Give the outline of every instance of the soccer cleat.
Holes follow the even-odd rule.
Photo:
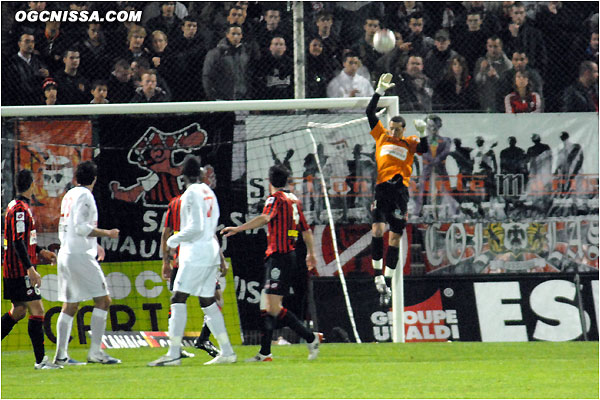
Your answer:
[[[319,345],[323,340],[323,334],[319,332],[314,332],[315,337],[313,341],[309,343],[307,343],[308,350],[309,350],[308,360],[312,360],[316,359],[319,353]]]
[[[226,356],[220,354],[211,360],[203,364],[205,365],[222,364],[235,363],[237,360],[237,356],[234,352],[232,355]]]
[[[181,363],[181,356],[176,358],[173,358],[165,354],[158,359],[154,361],[147,364],[147,366],[151,367],[164,366],[171,366],[180,365]]]
[[[49,361],[47,356],[44,356],[43,360],[39,363],[34,363],[34,367],[36,370],[45,369],[62,369],[63,367],[62,365],[58,365]]]
[[[182,349],[181,352],[181,358],[191,358],[195,357],[195,354],[193,353],[188,352]]]
[[[55,357],[54,360],[54,364],[62,366],[75,366],[86,365],[86,363],[75,360],[67,356],[67,357],[60,359],[59,359]]]
[[[115,358],[110,356],[103,351],[101,350],[95,353],[89,353],[87,358],[87,362],[89,363],[112,364],[120,364],[121,360]]]
[[[206,351],[210,356],[214,358],[215,357],[219,354],[219,350],[216,348],[210,340],[207,340],[203,342],[196,342],[195,345],[196,348]]]
[[[385,281],[385,279],[383,275],[379,275],[374,278],[376,288],[379,293],[382,294],[386,293],[387,289],[387,285]]]
[[[258,354],[251,358],[246,359],[245,362],[268,362],[273,361],[272,354],[267,355],[263,355],[260,353],[258,353]]]

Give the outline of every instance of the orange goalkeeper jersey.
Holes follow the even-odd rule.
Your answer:
[[[381,121],[378,121],[376,126],[371,130],[370,134],[376,141],[376,153],[375,151],[377,166],[377,184],[388,181],[396,175],[401,174],[403,178],[403,182],[406,187],[409,185],[414,155],[417,151],[417,146],[420,141],[419,137],[413,136],[398,138],[389,135],[388,131],[383,125]]]

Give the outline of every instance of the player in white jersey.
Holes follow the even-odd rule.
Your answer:
[[[97,165],[92,161],[86,161],[78,165],[76,172],[77,185],[68,191],[63,198],[61,205],[61,214],[59,224],[59,237],[61,244],[57,260],[58,284],[58,300],[64,302],[57,321],[57,346],[54,362],[59,365],[81,365],[86,364],[72,359],[68,355],[68,343],[74,315],[77,311],[79,303],[90,299],[94,299],[94,307],[91,318],[91,343],[87,358],[88,363],[117,364],[121,361],[106,354],[101,348],[101,342],[105,331],[107,316],[111,300],[103,272],[96,258],[100,260],[104,259],[104,250],[97,244],[97,237],[118,238],[119,229],[106,230],[97,228],[98,214],[95,200],[92,193],[97,178]]]
[[[176,249],[179,245],[179,269],[174,283],[171,301],[171,314],[168,331],[170,340],[170,346],[167,354],[147,365],[152,366],[181,365],[181,345],[187,318],[186,300],[190,295],[199,297],[201,307],[206,317],[206,322],[220,345],[220,354],[205,364],[234,363],[237,358],[230,343],[223,316],[215,301],[215,285],[221,262],[219,245],[215,236],[219,217],[219,206],[214,192],[200,180],[202,173],[199,158],[190,156],[183,164],[183,175],[187,188],[181,198],[180,231],[167,239],[167,246],[171,249]]]

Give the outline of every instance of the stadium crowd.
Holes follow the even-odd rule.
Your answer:
[[[387,95],[399,95],[401,111],[507,112],[598,111],[598,2],[482,2],[308,2],[304,4],[305,38],[306,98],[370,96],[380,73],[392,72],[395,86]],[[294,98],[293,14],[288,2],[45,2],[2,2],[2,105],[70,104],[263,99]],[[140,22],[83,23],[79,22],[15,22],[16,11],[69,10],[97,10],[103,13],[116,9],[144,11]],[[374,33],[383,28],[394,30],[397,46],[388,54],[380,54],[373,47]]]

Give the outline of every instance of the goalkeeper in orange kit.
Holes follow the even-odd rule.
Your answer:
[[[376,142],[377,180],[375,190],[375,199],[371,206],[372,220],[372,260],[375,276],[375,284],[378,291],[381,295],[382,304],[388,304],[391,297],[391,291],[387,286],[382,272],[383,262],[383,237],[386,222],[390,227],[389,244],[386,259],[386,275],[391,276],[389,271],[396,268],[399,257],[399,243],[406,225],[406,216],[409,197],[408,188],[413,165],[414,153],[421,154],[428,152],[427,137],[424,135],[426,124],[423,120],[415,120],[415,126],[420,136],[405,136],[406,123],[403,117],[399,116],[392,117],[389,124],[389,130],[385,128],[376,115],[376,109],[380,96],[384,95],[386,90],[394,86],[391,82],[392,74],[386,73],[381,75],[376,90],[367,107],[366,112],[371,129],[370,133]]]

